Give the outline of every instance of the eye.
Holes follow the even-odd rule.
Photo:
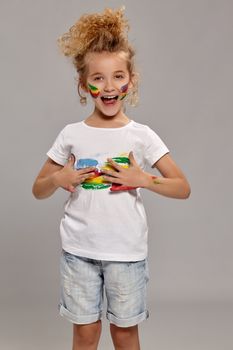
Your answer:
[[[122,74],[117,74],[114,76],[118,79],[124,79],[124,75]]]
[[[94,78],[94,81],[98,81],[104,78],[100,76],[98,76]]]

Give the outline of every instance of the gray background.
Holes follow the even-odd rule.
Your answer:
[[[232,178],[233,44],[233,1],[183,0],[147,1],[139,2],[129,0],[124,2],[131,25],[130,39],[136,47],[138,68],[141,74],[140,105],[127,111],[129,117],[153,128],[167,144],[173,158],[186,175],[191,185],[192,193],[188,200],[170,199],[146,190],[142,191],[150,228],[149,242],[150,281],[148,295],[150,318],[140,325],[142,349],[173,350],[232,350],[233,344],[230,334],[233,330],[232,233]],[[56,38],[62,34],[85,12],[101,11],[107,6],[118,7],[124,3],[120,1],[45,1],[13,0],[0,2],[1,50],[1,149],[1,176],[0,309],[0,348],[8,350],[71,349],[72,324],[59,316],[57,308],[59,296],[59,262],[60,248],[59,223],[67,193],[60,190],[47,200],[34,200],[31,191],[33,182],[46,158],[46,153],[60,130],[68,123],[83,120],[92,111],[91,105],[85,108],[80,106],[75,84],[75,71],[69,60],[60,54],[56,45]],[[113,349],[108,323],[104,318],[100,349]]]

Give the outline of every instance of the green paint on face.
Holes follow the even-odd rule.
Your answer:
[[[122,100],[128,95],[126,93],[120,97],[120,100]]]
[[[95,86],[88,83],[88,85],[89,91],[93,98],[97,98],[99,96],[100,92],[100,90]]]
[[[90,90],[95,91],[99,90],[97,87],[88,83],[88,86]]]

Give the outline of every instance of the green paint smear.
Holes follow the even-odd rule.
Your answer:
[[[94,189],[94,190],[98,189],[102,189],[107,188],[111,186],[111,184],[101,184],[97,183],[99,184],[91,183],[82,183],[81,186],[82,188],[87,189]]]
[[[98,91],[100,90],[96,87],[88,83],[88,87],[93,91]]]
[[[130,161],[128,157],[113,157],[112,159],[118,163],[125,163],[130,164]]]
[[[121,97],[120,100],[122,100],[127,96],[125,95]]]

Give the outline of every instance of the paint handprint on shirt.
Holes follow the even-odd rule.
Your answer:
[[[90,178],[87,179],[79,185],[85,189],[90,189],[94,190],[103,189],[109,188],[114,189],[114,186],[119,186],[116,184],[112,184],[103,179],[102,175],[104,174],[103,170],[115,170],[109,163],[108,161],[101,162],[96,159],[90,158],[80,158],[82,159],[78,159],[75,163],[75,169],[80,169],[85,168],[90,166],[94,166],[98,169],[95,170],[95,174]],[[121,155],[116,157],[112,157],[112,159],[123,167],[128,168],[130,163],[128,156],[128,153],[122,153]]]

